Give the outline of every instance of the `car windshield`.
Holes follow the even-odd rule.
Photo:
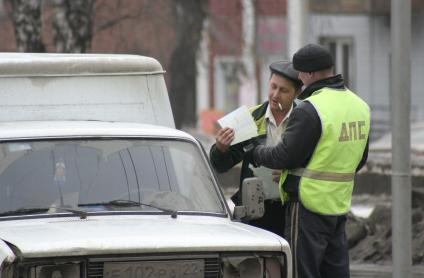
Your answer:
[[[139,211],[154,213],[175,212],[224,213],[225,209],[219,195],[205,161],[195,144],[189,141],[137,139],[106,139],[73,140],[53,140],[10,142],[0,143],[0,216],[63,212],[72,209],[88,212]]]

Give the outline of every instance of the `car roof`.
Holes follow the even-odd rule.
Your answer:
[[[22,121],[20,122],[0,122],[0,140],[6,140],[30,138],[67,138],[90,137],[139,137],[174,138],[185,139],[195,141],[194,137],[182,131],[175,129],[162,126],[145,124],[133,123],[110,122],[90,121]]]
[[[0,53],[0,77],[35,76],[75,76],[98,75],[118,75],[123,74],[127,75],[132,74],[136,75],[155,74],[163,74],[164,70],[158,61],[154,58],[137,55],[115,54],[67,54],[45,53]]]

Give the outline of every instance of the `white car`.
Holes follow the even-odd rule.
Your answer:
[[[86,278],[103,277],[107,278],[172,277],[202,278],[263,277],[292,277],[291,249],[284,239],[270,232],[244,224],[233,217],[211,169],[206,155],[198,141],[186,133],[175,129],[160,64],[152,59],[127,56],[1,54],[0,59],[0,156],[0,277],[5,278]],[[260,186],[252,181],[246,181],[246,189],[253,188],[256,193],[243,192],[245,199],[244,207],[237,207],[237,214],[253,218],[264,208]]]

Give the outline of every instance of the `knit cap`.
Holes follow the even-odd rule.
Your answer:
[[[297,51],[293,56],[293,68],[301,72],[314,72],[322,70],[331,68],[334,64],[333,57],[327,49],[322,46],[314,44],[308,44]]]

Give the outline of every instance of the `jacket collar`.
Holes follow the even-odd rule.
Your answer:
[[[311,84],[303,90],[299,97],[298,98],[302,100],[306,99],[307,98],[312,95],[315,91],[317,91],[325,87],[329,88],[338,89],[345,89],[345,86],[343,78],[341,74],[340,74],[327,78],[319,80]]]

